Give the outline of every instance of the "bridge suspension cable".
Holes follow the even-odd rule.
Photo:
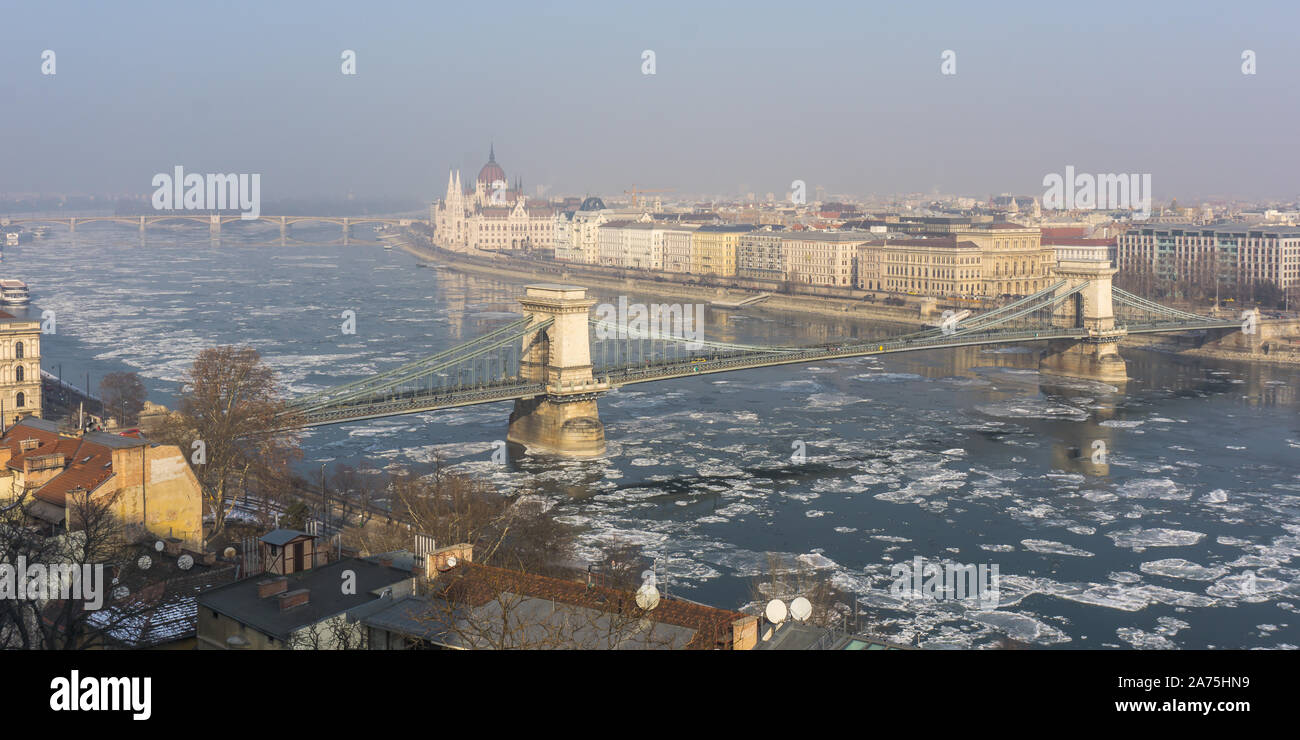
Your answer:
[[[526,335],[538,333],[551,325],[551,320],[530,324],[531,319],[525,318],[513,322],[455,347],[371,377],[294,399],[288,405],[286,414],[295,413],[302,414],[359,400],[369,399],[416,379],[433,376],[442,371],[467,361],[473,360],[520,340]]]
[[[702,348],[706,347],[717,349],[741,351],[768,352],[778,353],[804,351],[808,347],[750,345],[687,337],[674,334],[669,334],[647,329],[646,331],[634,330],[611,321],[592,319],[588,322],[599,330],[625,334],[627,339],[648,340],[689,344]]]
[[[1028,301],[1018,301],[1016,305],[1022,306],[1018,310],[990,319],[985,315],[984,321],[972,321],[960,326],[949,335],[959,336],[979,332],[985,332],[991,328],[1008,324],[1022,317],[1044,309],[1053,309],[1067,299],[1083,290],[1089,284],[1085,282],[1077,285],[1065,292],[1053,296],[1039,297],[1038,302],[1031,305],[1025,305]]]
[[[1117,303],[1149,312],[1161,316],[1166,316],[1172,319],[1181,319],[1208,322],[1218,322],[1218,319],[1167,307],[1118,288],[1112,287],[1112,298]]]

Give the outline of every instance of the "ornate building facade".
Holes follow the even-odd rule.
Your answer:
[[[7,427],[27,416],[42,417],[42,392],[40,352],[41,344],[41,325],[39,321],[18,318],[0,310],[0,411],[3,415],[3,423],[0,427]]]
[[[509,188],[505,172],[495,160],[494,149],[490,149],[489,161],[482,167],[470,191],[463,187],[459,170],[450,172],[445,198],[431,207],[431,220],[435,226],[434,242],[440,246],[458,251],[485,250],[495,251],[554,248],[555,210],[547,201],[528,201],[522,189],[522,182],[517,180],[514,188]]]

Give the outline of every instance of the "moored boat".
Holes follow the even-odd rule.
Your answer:
[[[7,305],[25,305],[30,301],[29,290],[27,284],[21,280],[11,279],[0,280],[0,303]]]

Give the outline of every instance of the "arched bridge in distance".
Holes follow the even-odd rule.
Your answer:
[[[4,218],[0,219],[0,226],[17,225],[57,225],[66,226],[75,234],[77,227],[97,223],[106,223],[136,226],[142,235],[150,226],[166,223],[194,223],[207,225],[211,234],[220,235],[223,225],[238,223],[259,223],[279,226],[280,236],[286,236],[292,226],[305,223],[333,224],[342,227],[345,236],[349,234],[352,226],[374,224],[403,227],[418,223],[427,223],[427,219],[392,217],[272,216],[261,216],[246,218],[239,214],[200,214],[167,213],[151,215],[125,216],[109,216]]]
[[[932,329],[865,341],[856,339],[813,346],[755,346],[704,340],[700,332],[660,332],[646,327],[614,324],[591,317],[593,301],[580,286],[547,284],[529,285],[520,301],[524,317],[443,352],[350,383],[293,399],[283,416],[284,428],[302,428],[511,400],[515,401],[506,440],[535,452],[581,457],[601,455],[605,448],[604,429],[598,415],[597,398],[621,386],[709,374],[877,355],[970,346],[1046,342],[1039,366],[1044,373],[1118,382],[1126,380],[1126,365],[1116,347],[1124,335],[1212,330],[1225,334],[1242,330],[1243,322],[1199,315],[1163,306],[1111,286],[1114,269],[1106,262],[1061,262],[1055,285],[1002,307]]]

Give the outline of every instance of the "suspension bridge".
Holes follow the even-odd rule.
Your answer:
[[[1203,316],[1160,305],[1112,286],[1110,263],[1061,262],[1055,285],[999,308],[922,331],[868,340],[857,339],[811,346],[757,346],[703,339],[702,317],[666,312],[613,323],[590,316],[594,302],[580,286],[541,284],[527,286],[520,302],[524,316],[450,349],[354,382],[292,399],[282,417],[285,428],[302,428],[514,400],[507,439],[532,451],[582,457],[604,453],[604,429],[598,415],[597,398],[622,386],[702,375],[896,353],[985,345],[1045,342],[1039,368],[1045,373],[1119,382],[1126,380],[1126,365],[1115,346],[1125,335],[1206,330],[1239,331],[1243,321]]]

